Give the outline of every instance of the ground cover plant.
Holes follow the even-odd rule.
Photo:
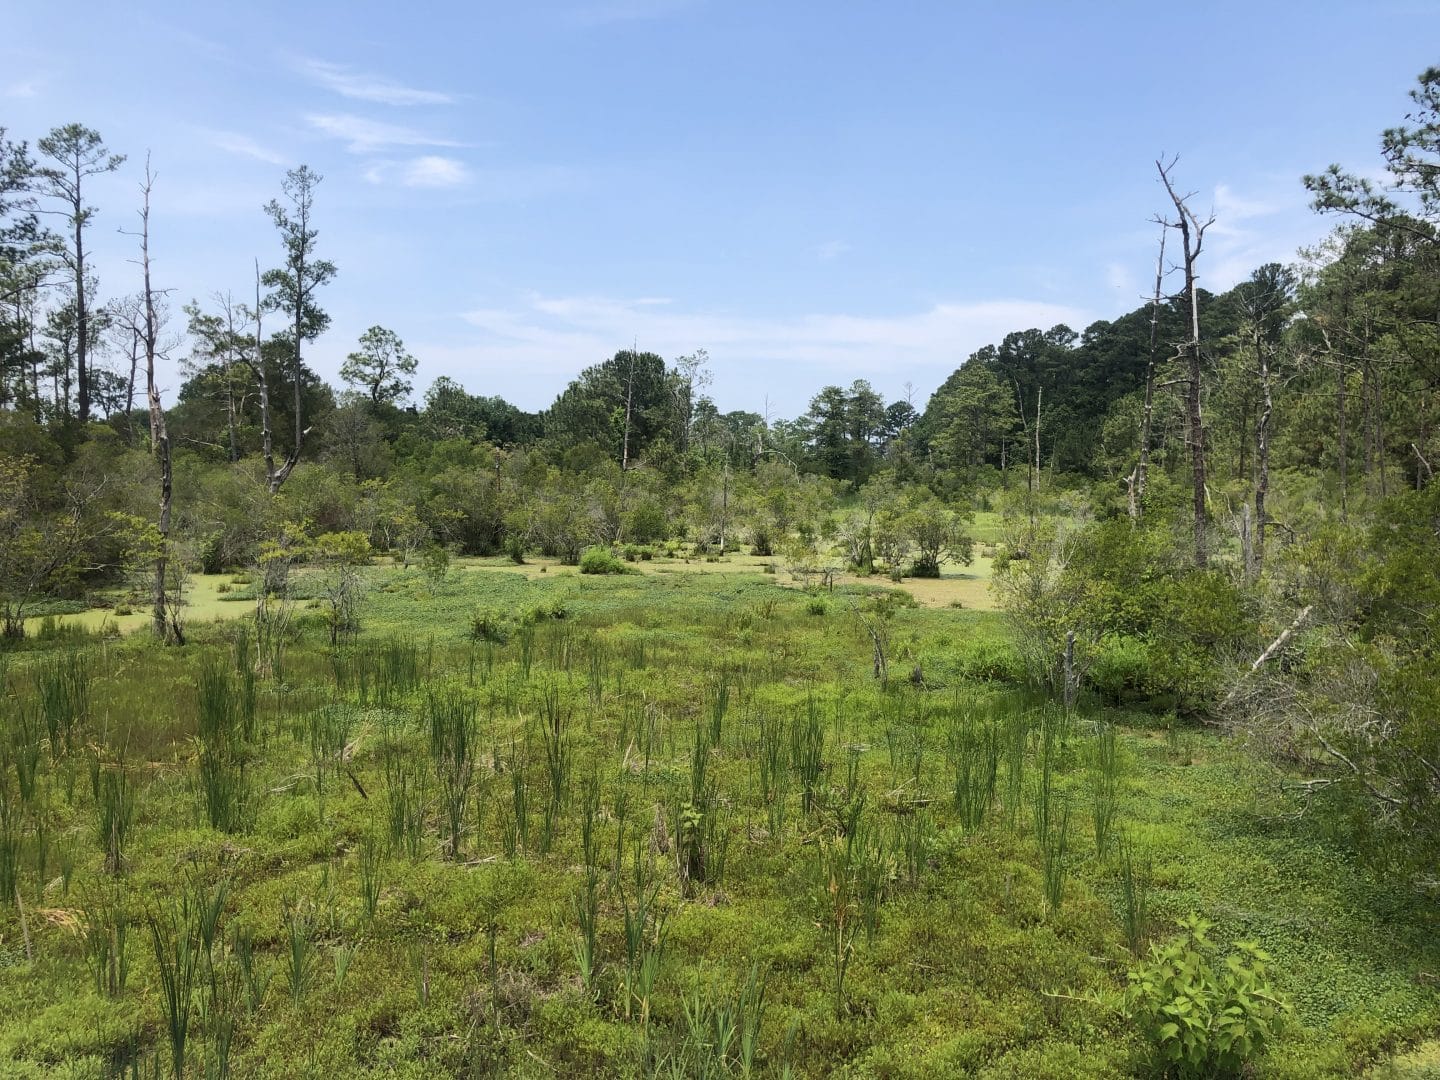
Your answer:
[[[1348,1075],[1428,1033],[1440,1016],[1426,976],[1438,960],[1429,909],[1373,879],[1347,851],[1259,798],[1245,758],[1210,732],[1080,701],[1077,707],[931,659],[996,648],[998,614],[896,605],[878,586],[841,586],[821,609],[764,575],[683,573],[599,577],[473,569],[438,580],[421,567],[368,570],[357,635],[333,645],[323,608],[294,619],[277,674],[259,675],[249,619],[192,626],[185,647],[164,649],[143,636],[72,642],[12,655],[6,666],[4,776],[0,796],[0,1056],[6,1076],[117,1075],[1118,1076],[1252,1069],[1265,1076]],[[1188,995],[1216,1011],[1195,1058],[1171,1054],[1170,1008]],[[884,609],[894,671],[929,664],[926,678],[875,680],[867,621]],[[504,635],[475,635],[476,610],[507,613]],[[1208,966],[1182,986],[1175,970],[1202,953]],[[1237,997],[1269,1009],[1261,1018],[1225,1012]]]

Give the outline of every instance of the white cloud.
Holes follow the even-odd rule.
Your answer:
[[[530,382],[535,374],[569,375],[635,341],[643,348],[671,357],[706,347],[722,383],[748,398],[792,390],[791,383],[818,384],[883,375],[896,381],[937,382],[977,349],[1020,327],[1048,327],[1063,322],[1079,329],[1094,320],[1091,314],[1069,306],[1022,300],[935,304],[922,310],[888,316],[823,313],[762,317],[683,309],[664,298],[629,300],[595,296],[546,297],[534,293],[513,308],[491,307],[466,312],[463,317],[478,333],[472,342],[443,349],[443,363],[462,381],[477,375],[493,378],[522,370]]]
[[[1214,223],[1206,230],[1204,249],[1197,267],[1201,286],[1213,292],[1225,291],[1246,278],[1258,267],[1269,262],[1289,263],[1295,260],[1298,247],[1314,240],[1315,217],[1307,213],[1308,195],[1298,183],[1288,179],[1261,186],[1260,190],[1239,192],[1225,182],[1216,186],[1213,196]],[[1167,248],[1167,264],[1176,262],[1171,255],[1172,248]]]
[[[576,25],[589,27],[615,23],[664,18],[693,6],[697,0],[607,0],[603,2],[592,3],[571,9],[564,16],[565,20]]]
[[[6,87],[3,93],[4,97],[15,99],[33,99],[39,95],[39,82],[35,80],[27,80],[14,83]]]
[[[850,250],[850,245],[842,240],[831,240],[820,245],[817,250],[817,257],[822,261],[832,261]]]
[[[345,141],[351,153],[371,153],[391,146],[455,147],[462,144],[446,138],[429,135],[411,128],[368,119],[350,114],[312,114],[307,117],[308,123],[315,129],[328,136]]]
[[[456,98],[448,93],[410,87],[384,77],[354,71],[346,66],[311,58],[304,58],[297,62],[298,69],[314,82],[347,98],[375,103],[398,106],[439,105],[452,104]]]
[[[211,143],[218,148],[232,154],[250,158],[273,165],[283,166],[288,164],[288,159],[279,153],[262,145],[250,137],[239,133],[224,131],[214,131],[209,133]]]
[[[457,186],[469,181],[469,174],[464,164],[456,159],[433,155],[425,155],[407,162],[402,172],[402,183],[411,187],[429,187],[433,188]]]
[[[405,161],[385,161],[373,163],[364,172],[365,179],[373,184],[398,183],[403,186],[417,188],[447,188],[468,184],[471,180],[470,170],[459,160],[436,155],[425,155]]]

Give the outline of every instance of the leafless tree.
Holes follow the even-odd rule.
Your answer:
[[[1168,164],[1161,160],[1155,161],[1160,178],[1175,209],[1175,219],[1159,214],[1155,220],[1163,226],[1178,231],[1181,239],[1184,282],[1182,295],[1186,306],[1188,339],[1177,344],[1177,357],[1186,361],[1185,388],[1188,436],[1191,458],[1193,499],[1195,564],[1202,569],[1208,565],[1206,460],[1206,441],[1201,405],[1202,382],[1201,377],[1202,352],[1199,316],[1197,263],[1203,248],[1205,231],[1216,221],[1213,212],[1203,220],[1188,205],[1194,194],[1180,195],[1172,184],[1171,172],[1177,160],[1172,158]]]

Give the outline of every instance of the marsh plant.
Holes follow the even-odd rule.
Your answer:
[[[132,924],[132,918],[126,907],[124,893],[119,882],[115,881],[107,885],[102,883],[86,895],[81,906],[81,929],[85,958],[92,975],[97,994],[118,998],[124,991],[129,977],[129,934]]]
[[[1091,798],[1093,832],[1097,857],[1103,857],[1109,845],[1118,808],[1120,777],[1120,760],[1118,743],[1113,725],[1102,723],[1098,725],[1092,749],[1092,759],[1088,775]]]
[[[147,919],[161,991],[161,1002],[169,1045],[173,1075],[179,1080],[186,1072],[186,1053],[194,1005],[194,992],[199,971],[201,951],[189,891],[149,913]]]
[[[34,691],[47,732],[52,758],[57,758],[75,748],[79,729],[88,718],[92,684],[95,673],[91,651],[81,648],[66,648],[47,653],[33,667]]]
[[[451,858],[460,859],[469,806],[478,766],[478,739],[475,704],[460,692],[454,691],[442,695],[430,694],[428,702],[431,753],[445,809],[447,832],[447,852]]]
[[[382,883],[383,849],[373,832],[367,831],[361,838],[359,847],[358,862],[362,907],[367,919],[374,919],[378,909]]]
[[[1067,857],[1068,853],[1070,824],[1070,807],[1068,801],[1061,799],[1059,803],[1058,813],[1046,812],[1044,830],[1040,840],[1042,880],[1047,911],[1052,914],[1058,912],[1062,905],[1068,869]]]
[[[710,982],[698,981],[682,998],[685,1023],[684,1035],[679,1047],[662,1065],[670,1074],[712,1080],[738,1075],[745,1077],[753,1076],[758,1060],[759,1040],[765,1012],[765,974],[754,963],[732,993],[727,993]]]
[[[625,966],[621,976],[619,1012],[627,1020],[637,1020],[648,1032],[652,998],[666,944],[666,914],[658,905],[661,884],[652,882],[648,868],[649,860],[641,843],[637,841],[633,861],[633,873],[628,894],[623,888],[620,893],[624,936]]]
[[[282,940],[285,947],[283,958],[286,981],[292,1000],[297,1006],[301,1004],[311,985],[316,964],[316,947],[317,915],[313,901],[296,899],[293,895],[285,898],[282,908]]]
[[[818,704],[812,694],[807,704],[805,715],[795,720],[790,728],[791,766],[799,782],[802,812],[808,816],[814,810],[824,767],[825,725],[819,713]]]
[[[979,829],[994,802],[1000,753],[999,739],[995,729],[967,712],[957,719],[949,732],[948,755],[954,772],[953,803],[962,827],[969,833]]]
[[[1122,908],[1121,915],[1127,945],[1132,956],[1140,957],[1147,936],[1149,920],[1149,890],[1152,867],[1148,857],[1142,859],[1137,857],[1133,844],[1127,842],[1121,847],[1120,882]]]
[[[253,698],[247,705],[244,692],[237,692],[236,677],[230,666],[218,657],[208,654],[202,658],[197,677],[197,732],[200,745],[199,782],[208,821],[213,828],[226,833],[240,832],[247,826],[251,810],[251,795],[247,772],[248,749],[245,744],[246,707],[252,711],[249,726],[253,729]]]
[[[111,874],[121,874],[125,864],[124,853],[136,812],[133,781],[122,751],[118,761],[111,763],[102,763],[97,753],[93,758],[92,785],[97,807],[95,827],[96,837],[105,856],[105,865]]]

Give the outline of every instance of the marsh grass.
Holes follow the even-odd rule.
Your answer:
[[[458,691],[442,694],[430,694],[427,699],[431,753],[445,809],[447,854],[453,859],[460,859],[469,813],[469,805],[475,782],[478,759],[476,708],[473,701]]]
[[[183,891],[180,896],[151,911],[147,918],[161,992],[162,1009],[169,1046],[173,1076],[178,1080],[184,1076],[187,1062],[186,1053],[194,1005],[193,996],[200,960],[194,917],[189,894]]]
[[[1121,772],[1118,741],[1113,725],[1103,722],[1097,724],[1096,735],[1092,747],[1092,759],[1088,773],[1091,801],[1093,833],[1097,857],[1103,857],[1109,846],[1118,809]]]
[[[92,683],[95,676],[95,667],[91,650],[79,647],[67,647],[47,653],[33,665],[34,695],[46,728],[52,760],[74,750],[82,728],[89,716]]]
[[[247,828],[253,810],[248,771],[247,727],[253,730],[253,697],[248,702],[243,691],[244,675],[240,676],[238,689],[236,674],[228,662],[208,652],[202,659],[197,675],[197,729],[200,748],[198,767],[200,788],[208,821],[213,828],[232,835]]]
[[[90,968],[96,992],[109,997],[117,997],[125,991],[130,969],[129,940],[132,918],[125,904],[125,895],[119,882],[100,884],[88,890],[81,904],[81,923],[85,958]]]

